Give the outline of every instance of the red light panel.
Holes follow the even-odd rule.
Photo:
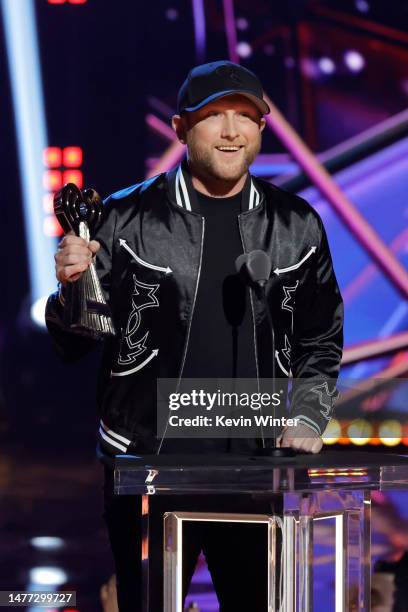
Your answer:
[[[53,4],[62,4],[66,2],[66,0],[48,0],[48,3]]]
[[[62,186],[62,174],[60,170],[48,170],[43,173],[43,184],[44,188],[48,191],[55,191],[59,190]]]
[[[63,234],[63,230],[59,223],[57,219],[54,215],[50,215],[44,218],[43,227],[44,234],[48,237],[54,237],[59,236]]]
[[[84,4],[88,1],[86,0],[69,0],[67,1],[71,4]]]
[[[56,168],[61,166],[62,160],[62,153],[61,148],[57,147],[46,147],[43,152],[43,164],[49,168]]]
[[[43,210],[47,213],[53,213],[54,211],[53,203],[54,193],[48,193],[43,196]]]
[[[72,169],[74,170],[67,170],[63,172],[63,182],[64,184],[69,183],[74,183],[77,187],[81,189],[83,186],[83,174],[80,170],[76,170]]]
[[[74,146],[70,146],[63,149],[63,166],[71,168],[77,168],[81,166],[83,161],[83,153],[81,147]]]

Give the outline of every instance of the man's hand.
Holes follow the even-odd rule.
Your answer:
[[[278,438],[277,443],[277,447],[290,447],[297,451],[300,451],[314,454],[319,453],[323,445],[321,437],[313,430],[307,426],[302,424],[296,426],[286,427]]]
[[[59,245],[58,250],[54,257],[55,261],[56,276],[59,282],[64,286],[69,282],[77,281],[90,265],[93,257],[100,248],[100,243],[94,240],[88,242],[72,233],[65,236]]]

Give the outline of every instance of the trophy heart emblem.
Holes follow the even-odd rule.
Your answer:
[[[88,268],[77,281],[69,282],[65,289],[64,323],[76,333],[86,336],[90,336],[99,339],[116,334],[110,310],[105,298],[97,273],[94,260]],[[96,191],[90,188],[81,191],[74,183],[68,183],[54,195],[54,212],[61,226],[66,234],[72,231],[88,242],[103,222],[104,212],[102,200]]]

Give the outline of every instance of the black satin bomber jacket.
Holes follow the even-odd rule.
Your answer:
[[[199,279],[205,230],[204,220],[191,205],[195,196],[187,166],[185,162],[173,170],[113,194],[105,200],[105,221],[95,237],[102,246],[95,259],[98,275],[112,311],[117,337],[104,341],[102,362],[99,374],[98,403],[101,420],[99,434],[102,447],[110,454],[155,452],[159,444],[156,434],[156,378],[182,378]],[[268,301],[275,328],[275,371],[278,378],[308,379],[309,389],[307,394],[294,383],[291,398],[291,415],[321,435],[332,415],[343,344],[343,303],[334,272],[325,230],[318,214],[306,201],[267,182],[248,175],[242,196],[247,208],[237,217],[244,252],[260,249],[266,251],[272,259],[272,272],[266,288]],[[59,355],[66,361],[75,361],[99,342],[80,336],[65,328],[62,319],[62,305],[57,292],[49,297],[46,310],[46,322]],[[254,331],[254,347],[258,377],[270,378],[272,370],[272,354],[268,321],[261,301],[251,288],[250,292]]]

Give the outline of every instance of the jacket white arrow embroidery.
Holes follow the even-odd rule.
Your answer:
[[[169,267],[164,268],[147,262],[139,257],[131,248],[124,239],[119,239],[120,246],[126,249],[137,262],[142,265],[150,269],[154,270],[168,274],[172,273],[172,269]]]
[[[285,347],[281,349],[280,349],[282,353],[288,362],[289,366],[288,370],[284,367],[281,361],[279,353],[279,350],[275,350],[275,356],[279,366],[281,369],[285,374],[285,375],[290,376],[290,367],[291,357],[290,359],[291,346],[288,338],[286,334],[285,335]]]
[[[148,350],[146,343],[149,334],[148,330],[141,338],[137,337],[141,322],[141,313],[145,308],[159,307],[159,303],[156,293],[159,287],[159,284],[152,285],[138,281],[135,274],[133,275],[134,290],[131,299],[132,309],[129,316],[126,327],[122,336],[119,354],[117,361],[118,365],[130,365],[136,362],[139,357]],[[125,372],[111,372],[111,376],[120,376],[129,374],[140,369],[155,355],[151,355],[148,359],[143,361],[143,363]]]
[[[121,350],[118,359],[118,364],[125,365],[133,363],[140,354],[144,353],[148,349],[145,345],[149,332],[146,332],[142,339],[135,341],[132,340],[132,334],[125,335],[122,341],[125,340],[128,346],[132,351],[127,353],[123,350],[123,346],[121,346]]]
[[[280,368],[284,373],[285,375],[289,377],[290,376],[290,372],[284,368],[279,356],[279,351],[277,350],[275,350],[275,356],[277,361]]]
[[[158,349],[154,349],[148,357],[141,363],[137,366],[131,369],[124,372],[111,372],[111,376],[125,376],[133,373],[141,369],[155,357],[156,357],[159,351]]]
[[[276,268],[273,272],[278,275],[282,273],[283,273],[298,269],[312,254],[316,252],[317,247],[316,246],[312,246],[309,251],[303,258],[302,260],[297,263],[285,268]]]

